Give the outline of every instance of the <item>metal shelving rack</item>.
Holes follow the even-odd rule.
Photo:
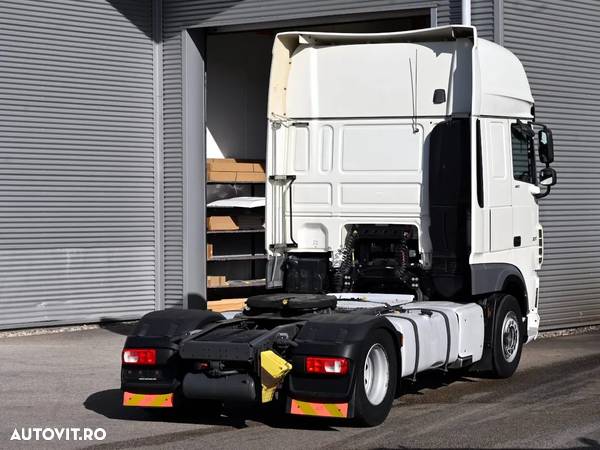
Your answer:
[[[251,276],[247,279],[236,279],[228,280],[226,285],[207,287],[208,300],[214,300],[244,297],[258,293],[265,289],[265,279],[258,276],[264,272],[267,256],[263,253],[264,249],[264,228],[254,228],[250,229],[230,230],[207,230],[207,243],[219,238],[225,235],[228,239],[238,235],[250,240],[250,254],[215,255],[207,259],[207,265],[216,264],[239,263],[248,262]],[[206,185],[222,185],[233,186],[240,185],[249,188],[249,196],[256,196],[257,189],[260,185],[264,186],[264,182],[236,182],[208,181]],[[241,208],[214,208],[207,207],[207,217],[213,215],[236,215],[249,213]],[[264,208],[260,208],[262,214],[261,216],[264,222]]]

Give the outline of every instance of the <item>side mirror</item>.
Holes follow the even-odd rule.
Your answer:
[[[539,184],[542,186],[550,187],[555,185],[557,182],[557,172],[552,168],[548,167],[541,170],[539,174]]]
[[[549,164],[554,161],[554,157],[553,142],[552,133],[550,129],[544,126],[538,133],[538,140],[539,144],[538,148],[540,161],[545,164]]]

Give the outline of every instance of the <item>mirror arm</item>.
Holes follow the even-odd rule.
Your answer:
[[[550,194],[551,188],[550,186],[546,186],[546,188],[545,192],[536,194],[534,194],[534,196],[536,199],[540,199],[545,197]]]

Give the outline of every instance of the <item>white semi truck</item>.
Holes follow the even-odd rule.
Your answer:
[[[147,314],[127,341],[123,352],[122,385],[126,406],[172,406],[194,399],[200,409],[218,408],[225,401],[269,402],[276,398],[290,414],[351,418],[368,426],[382,422],[389,412],[401,378],[415,378],[419,372],[470,367],[503,378],[513,374],[519,363],[522,345],[536,337],[538,330],[538,274],[543,258],[543,234],[538,215],[538,199],[548,194],[556,182],[551,131],[535,121],[534,103],[523,66],[513,54],[498,45],[478,38],[473,27],[450,26],[409,32],[370,34],[290,32],[278,34],[274,43],[269,98],[269,136],[267,154],[266,246],[269,258],[267,284],[274,292],[249,298],[245,311],[230,319],[207,311],[163,311]],[[543,168],[537,173],[536,151]]]

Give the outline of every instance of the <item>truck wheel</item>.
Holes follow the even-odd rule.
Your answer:
[[[523,337],[522,314],[517,300],[511,295],[504,295],[499,302],[499,308],[497,311],[493,334],[494,342],[492,355],[493,359],[493,374],[499,378],[506,378],[511,376],[516,370],[520,361],[523,342]]]
[[[374,426],[384,422],[391,408],[396,388],[397,378],[397,357],[395,347],[389,334],[382,330],[377,330],[364,341],[356,369],[356,382],[354,398],[355,414],[355,423],[364,426]]]

